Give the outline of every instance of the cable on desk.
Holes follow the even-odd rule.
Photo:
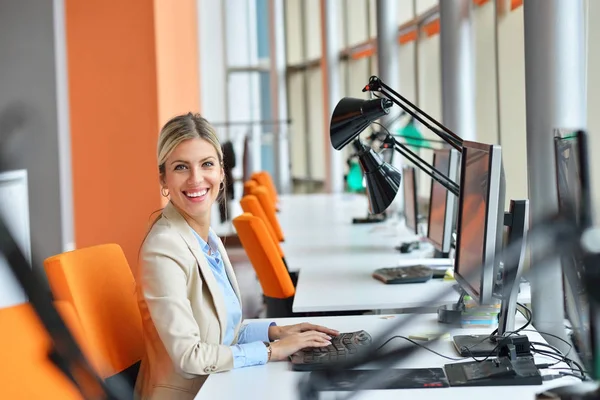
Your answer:
[[[440,353],[436,351],[431,349],[428,347],[409,338],[401,335],[396,335],[390,338],[380,346],[376,349],[379,350],[391,341],[396,338],[400,338],[405,340],[415,345],[424,349],[441,357],[452,361],[461,361],[465,359],[461,358],[456,358],[447,356]]]
[[[531,324],[532,320],[532,312],[528,307],[521,303],[517,303],[517,311],[523,315],[527,320],[525,324],[513,332],[513,333],[517,333],[523,331]],[[495,335],[498,333],[498,329],[496,329],[492,332],[491,336]]]
[[[565,371],[561,371],[558,373],[562,376],[572,376],[577,378],[583,381],[587,380],[586,379],[586,377],[581,375],[578,375],[574,373],[564,372]]]
[[[573,360],[563,355],[559,352],[553,352],[536,348],[532,346],[532,351],[539,354],[543,355],[558,361],[557,363],[553,364],[554,366],[560,362],[564,362],[571,367],[572,372],[576,370],[572,367],[573,363],[577,368],[580,374],[582,380],[587,380],[586,374],[584,370],[580,364]],[[532,342],[532,344],[545,345],[542,343]],[[546,346],[552,348],[550,345]]]
[[[568,356],[573,348],[572,344],[567,341],[564,339],[556,335],[549,333],[537,330],[527,329],[523,329],[523,331],[528,332],[536,332],[541,334],[550,336],[557,339],[561,341],[569,346],[569,349],[566,355]]]

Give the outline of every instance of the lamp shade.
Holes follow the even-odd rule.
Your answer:
[[[369,209],[372,214],[379,214],[386,210],[395,198],[399,189],[401,178],[401,172],[391,165],[383,161],[379,155],[373,150],[364,146],[357,141],[354,141],[355,147],[362,148],[358,155],[361,168],[365,178],[366,183],[367,195],[369,202]]]
[[[368,127],[371,122],[389,113],[389,110],[393,104],[391,100],[386,98],[380,98],[368,100],[346,97],[339,101],[332,115],[330,125],[330,137],[332,145],[336,150],[340,150],[358,136],[362,131]]]

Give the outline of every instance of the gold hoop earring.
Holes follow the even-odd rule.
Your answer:
[[[169,191],[164,188],[161,188],[161,195],[164,197],[168,197],[170,193],[169,192]]]
[[[223,181],[221,181],[219,189],[219,191],[222,191],[224,189],[225,185]]]

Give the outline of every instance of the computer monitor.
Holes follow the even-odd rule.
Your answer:
[[[435,249],[443,254],[449,254],[452,240],[452,233],[455,227],[456,207],[457,198],[439,183],[432,179],[430,194],[430,199],[428,215],[428,222],[427,239],[433,245]],[[459,153],[453,149],[438,149],[434,151],[433,162],[433,166],[452,181],[456,181]]]
[[[462,288],[476,301],[483,305],[492,303],[495,277],[500,261],[496,255],[502,249],[504,218],[505,186],[505,178],[503,169],[501,147],[497,145],[490,145],[474,142],[464,141],[461,159],[461,171],[459,195],[456,250],[454,268],[454,276]],[[480,267],[486,264],[486,268]]]
[[[417,196],[416,173],[415,168],[410,166],[403,166],[403,179],[404,187],[403,191],[404,199],[404,212],[405,223],[407,227],[416,234],[418,234],[418,207]]]
[[[582,131],[566,131],[556,130],[554,139],[556,170],[556,179],[559,210],[574,220],[583,228],[593,226],[590,207],[590,193],[587,139],[587,135]],[[597,306],[590,302],[586,287],[586,267],[580,254],[575,254],[561,257],[564,281],[565,305],[566,316],[570,322],[573,333],[572,337],[579,357],[589,372],[593,370],[593,358],[598,346],[596,323],[598,316]]]

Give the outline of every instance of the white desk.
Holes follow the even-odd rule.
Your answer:
[[[367,201],[365,196],[350,194],[313,194],[305,195],[282,196],[281,212],[279,217],[286,239],[281,245],[283,249],[290,272],[297,272],[305,268],[321,268],[336,264],[343,264],[346,257],[358,256],[365,260],[383,256],[393,261],[408,257],[426,257],[433,253],[433,246],[423,242],[422,249],[407,255],[402,255],[394,248],[404,241],[418,240],[417,236],[410,232],[398,218],[390,218],[384,222],[371,224],[352,224],[352,218],[356,216],[364,217],[367,212]]]
[[[298,398],[297,391],[298,380],[306,373],[291,371],[289,363],[284,362],[274,362],[261,366],[249,367],[212,375],[208,378],[195,400],[234,399],[290,400]],[[439,399],[483,399],[487,400],[526,399],[533,399],[535,394],[545,389],[558,386],[577,383],[578,379],[571,377],[566,377],[547,382],[540,386],[467,387],[459,388],[424,389],[366,391],[355,397],[363,399],[418,399],[422,400]],[[367,316],[311,318],[306,320],[346,332],[364,329],[370,333],[374,338],[406,315],[395,316]],[[399,368],[424,368],[441,367],[445,364],[454,362],[443,358],[424,350],[419,350],[409,357],[398,362],[394,367]],[[426,332],[434,332],[441,327],[435,320],[435,315],[424,314],[416,317],[409,326],[394,332],[405,336]],[[450,339],[444,339],[430,346],[434,350],[451,357],[457,357]],[[480,329],[457,329],[455,334],[488,334],[490,330]],[[402,339],[395,339],[386,346],[386,350],[406,344]],[[545,342],[539,334],[526,332],[532,341]],[[277,319],[279,325],[298,323],[298,319]],[[549,358],[536,355],[536,363],[552,362]],[[321,399],[334,398],[335,393],[321,393]],[[520,324],[525,320],[521,319],[516,322]],[[542,374],[549,373],[546,369]]]
[[[293,312],[316,312],[362,310],[376,310],[405,309],[422,307],[424,303],[440,292],[447,292],[432,306],[436,307],[454,303],[460,298],[455,290],[448,290],[457,282],[433,279],[425,283],[407,284],[385,284],[371,277],[372,271],[378,268],[396,265],[429,264],[443,264],[447,260],[435,259],[407,259],[399,260],[393,257],[379,257],[372,259],[358,255],[351,255],[341,254],[337,257],[340,262],[319,268],[303,268],[299,275],[293,307]],[[530,294],[529,285],[522,285],[518,301],[526,303],[530,302]]]

